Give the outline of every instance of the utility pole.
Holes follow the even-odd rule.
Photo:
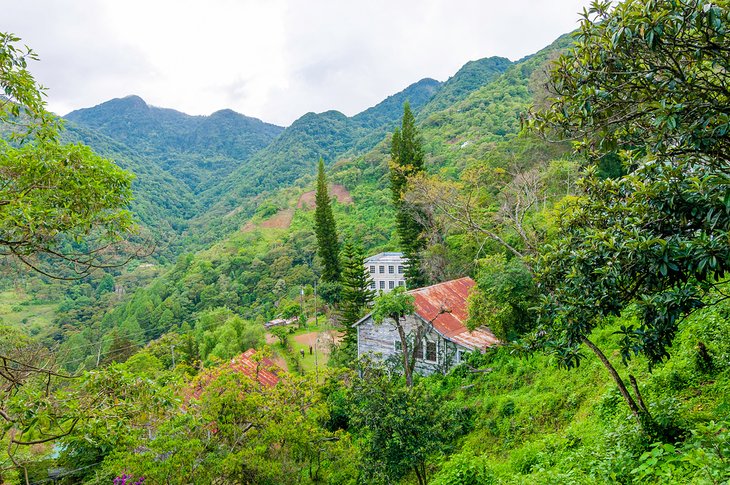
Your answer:
[[[317,282],[315,279],[314,286],[314,312],[315,322],[315,326],[316,328],[318,324],[317,307]]]
[[[316,337],[314,348],[315,365],[316,381],[317,385],[318,383],[318,375],[319,377],[318,370],[318,354],[317,349],[319,342],[319,336]]]
[[[300,313],[299,328],[303,327],[302,323],[302,319],[304,319],[304,323],[305,325],[307,320],[304,308],[304,290],[303,285],[300,289]]]
[[[103,339],[100,339],[99,344],[98,353],[97,351],[96,367],[99,367],[100,361],[101,352],[103,343]]]

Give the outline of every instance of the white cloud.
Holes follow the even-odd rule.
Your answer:
[[[577,27],[577,13],[589,0],[513,0],[509,3],[479,0],[366,1],[302,0],[25,0],[4,6],[4,25],[36,50],[43,60],[31,66],[38,79],[49,88],[49,107],[60,114],[129,94],[139,94],[150,104],[177,109],[192,114],[207,114],[225,107],[284,126],[308,111],[337,109],[351,116],[426,76],[445,80],[467,61],[497,54],[515,59],[539,50],[560,35]]]

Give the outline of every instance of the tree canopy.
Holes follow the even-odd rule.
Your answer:
[[[550,329],[551,343],[562,363],[569,367],[577,365],[582,357],[578,349],[583,342],[605,362],[609,362],[587,337],[606,317],[619,315],[630,307],[637,309],[638,325],[626,325],[620,330],[622,359],[641,354],[653,365],[667,358],[680,321],[695,309],[725,296],[720,287],[730,267],[730,248],[727,243],[730,220],[727,131],[729,119],[727,77],[730,44],[726,35],[728,12],[726,2],[643,2],[630,0],[613,7],[610,2],[595,1],[584,14],[575,47],[558,60],[548,83],[555,97],[551,106],[532,120],[542,132],[576,139],[576,146],[588,157],[588,174],[581,183],[582,195],[566,204],[559,219],[557,238],[543,249],[538,273],[546,295],[543,316]],[[609,154],[619,154],[626,175],[604,179],[597,176],[595,164]],[[638,411],[616,374],[607,364],[635,415]]]
[[[426,246],[422,235],[424,228],[423,224],[416,218],[414,212],[418,209],[405,203],[403,197],[407,189],[408,178],[424,171],[424,153],[422,144],[409,103],[405,102],[403,116],[400,128],[396,128],[392,136],[391,149],[390,179],[393,201],[396,208],[396,226],[400,244],[407,262],[405,266],[405,276],[409,287],[423,287],[427,282],[420,263],[420,251]]]
[[[315,231],[317,238],[318,250],[318,254],[321,259],[323,267],[322,272],[322,277],[325,282],[333,283],[338,281],[340,276],[341,270],[339,258],[339,244],[335,219],[332,211],[331,200],[328,193],[327,180],[324,168],[324,162],[321,158],[318,165],[317,184],[315,199],[316,203],[315,216]]]
[[[81,277],[95,268],[114,263],[118,248],[113,246],[133,228],[131,214],[125,209],[132,198],[131,187],[132,175],[122,170],[111,162],[96,155],[87,146],[59,143],[60,124],[57,119],[45,109],[44,93],[27,69],[27,61],[37,59],[33,51],[16,48],[19,39],[11,34],[0,33],[0,81],[4,94],[0,104],[0,131],[4,134],[0,144],[0,173],[2,180],[0,187],[0,255],[13,256],[37,271],[61,277]],[[43,264],[50,259],[65,264],[65,270]]]

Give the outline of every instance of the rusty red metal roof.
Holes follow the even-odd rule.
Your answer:
[[[275,386],[279,380],[277,373],[278,367],[273,361],[267,358],[262,358],[259,364],[252,358],[257,351],[252,348],[231,360],[230,368],[239,371],[252,378],[257,379],[260,384],[269,387]]]
[[[475,281],[468,277],[458,279],[409,291],[414,298],[415,313],[424,320],[432,323],[434,329],[448,339],[471,350],[482,350],[497,345],[499,341],[488,327],[478,327],[471,331],[467,328],[466,324],[468,317],[468,298],[470,290],[476,285]]]
[[[257,351],[252,348],[232,359],[228,362],[207,371],[198,377],[194,386],[191,390],[191,396],[186,396],[199,399],[207,385],[219,375],[221,370],[228,369],[244,374],[254,380],[258,380],[259,384],[265,387],[274,387],[279,381],[278,373],[280,368],[271,360],[267,358],[262,358],[259,363],[253,358]]]

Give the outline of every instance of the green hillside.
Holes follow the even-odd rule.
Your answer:
[[[67,114],[65,118],[79,125],[93,129],[125,145],[138,154],[156,163],[195,192],[200,192],[199,185],[210,178],[223,178],[241,163],[266,146],[282,132],[283,128],[227,110],[218,111],[209,116],[192,116],[173,110],[149,106],[139,96],[128,96],[108,101],[92,108],[81,109]]]
[[[166,250],[155,258],[100,270],[71,283],[29,272],[0,258],[0,270],[18,273],[0,283],[0,361],[3,483],[43,483],[54,470],[58,483],[409,484],[718,484],[730,482],[730,271],[727,82],[730,7],[723,2],[597,2],[586,11],[579,30],[516,62],[496,56],[469,62],[444,83],[425,78],[352,118],[336,111],[305,114],[284,130],[227,110],[202,118],[153,107],[133,96],[70,114],[66,139],[83,142],[137,175],[131,209]],[[403,250],[404,219],[417,252],[414,261],[428,285],[468,276],[476,282],[467,300],[469,328],[488,327],[500,343],[460,354],[458,365],[428,354],[435,344],[426,337],[435,319],[423,322],[424,334],[399,327],[414,307],[408,294],[374,295],[372,306],[357,300],[359,257],[345,256],[351,243],[365,254]],[[343,277],[323,278],[320,244],[314,206],[327,200],[313,176],[318,160],[323,158],[331,205],[343,259],[353,262]],[[362,327],[353,324],[370,311],[373,324],[397,327],[399,341],[379,342],[396,352],[388,359],[356,354]],[[409,352],[439,366],[432,375],[410,378]],[[60,244],[71,254],[83,254],[86,234]],[[0,163],[18,162],[10,144],[3,142]],[[461,302],[442,302],[438,315],[460,312]],[[391,188],[403,179],[403,197]]]
[[[327,165],[346,153],[350,156],[370,149],[378,143],[386,132],[394,126],[399,117],[403,102],[411,99],[416,111],[431,98],[440,86],[438,82],[431,80],[423,80],[350,119],[338,111],[328,111],[320,114],[308,113],[298,119],[273,142],[239,167],[223,180],[210,186],[201,196],[205,206],[211,208],[194,221],[195,237],[199,237],[207,231],[212,231],[205,239],[210,242],[243,225],[261,201],[261,196],[279,188],[294,184],[303,177],[314,174],[315,164],[322,157]]]

